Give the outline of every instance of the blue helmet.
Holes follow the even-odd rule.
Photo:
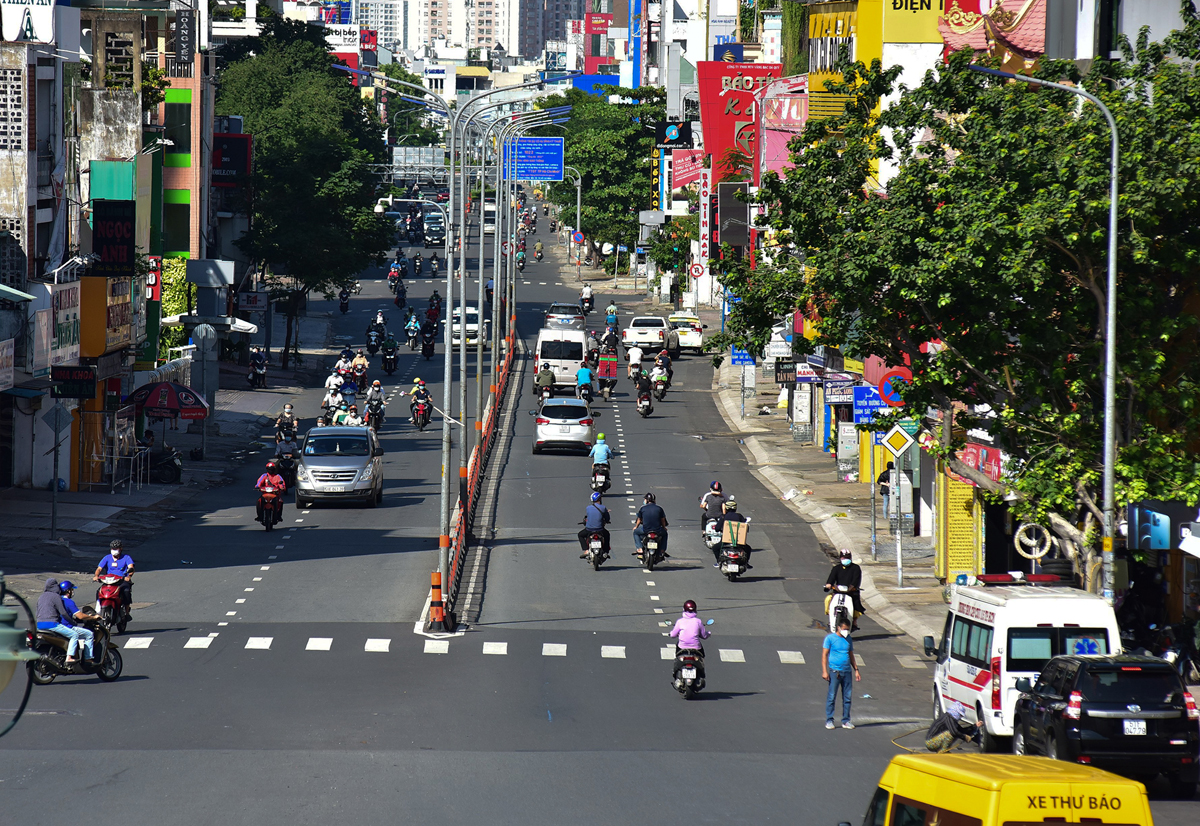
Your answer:
[[[602,498],[602,494],[599,492],[593,492],[591,495],[591,502],[596,503],[600,502]]]
[[[59,583],[59,587],[60,593],[65,594],[71,591],[75,590],[76,586],[68,580],[64,580]]]

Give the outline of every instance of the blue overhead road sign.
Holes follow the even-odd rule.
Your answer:
[[[890,409],[882,399],[877,388],[869,386],[854,386],[853,391],[853,420],[855,424],[864,424],[872,422],[877,411]]]
[[[564,176],[564,137],[522,137],[516,141],[515,179],[519,180],[562,181]],[[509,169],[510,144],[505,143],[505,170]]]
[[[731,362],[733,366],[754,365],[755,361],[754,357],[745,350],[735,348],[731,348]]]

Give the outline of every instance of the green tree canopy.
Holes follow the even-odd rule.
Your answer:
[[[445,120],[439,116],[429,117],[427,108],[420,104],[400,99],[393,90],[389,90],[386,120],[392,131],[392,136],[396,145],[419,146],[428,146],[437,144],[441,141],[442,131],[428,124],[439,124],[445,127]],[[423,85],[421,77],[404,69],[399,63],[390,63],[379,66],[379,71],[390,78],[419,86]],[[421,93],[398,86],[399,94],[420,98]]]
[[[890,89],[899,70],[859,64],[846,67],[841,91],[855,97],[842,117],[813,122],[792,146],[796,167],[762,187],[777,245],[756,268],[730,271],[726,283],[742,298],[729,321],[730,338],[761,353],[772,321],[798,307],[820,318],[819,344],[839,345],[852,354],[911,366],[914,380],[904,395],[908,411],[919,411],[952,468],[995,494],[1014,492],[1018,516],[1046,520],[1078,558],[1090,558],[1100,510],[1109,163],[1109,130],[1098,108],[1066,92],[1001,81],[968,70],[971,54],[959,53],[927,72],[922,84],[877,116],[876,105]],[[1160,44],[1123,42],[1123,59],[1096,62],[1083,78],[1072,62],[1042,60],[1035,74],[1049,80],[1069,79],[1101,98],[1115,116],[1120,139],[1117,506],[1145,498],[1200,500],[1200,321],[1200,71],[1200,19],[1185,3],[1186,28]],[[959,461],[953,452],[972,427],[987,427],[1013,458],[1002,486]],[[869,190],[877,161],[893,156],[880,130],[892,131],[900,170],[881,193]]]

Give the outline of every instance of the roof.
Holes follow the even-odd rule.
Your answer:
[[[972,754],[907,754],[892,757],[893,764],[943,778],[963,782],[981,788],[999,791],[1006,781],[1029,781],[1035,779],[1042,783],[1103,783],[1107,785],[1138,785],[1134,782],[1094,767],[1026,755]]]
[[[959,586],[955,585],[952,592],[959,596],[999,606],[1005,605],[1009,600],[1066,599],[1089,601],[1103,601],[1102,596],[1070,587],[1043,587],[1034,585],[1020,586]]]
[[[309,429],[306,433],[306,437],[314,435],[330,436],[347,435],[362,435],[371,429],[367,426],[359,426],[329,425],[331,426],[314,427]]]
[[[0,299],[12,301],[31,301],[35,300],[35,296],[5,285],[0,284]]]
[[[1064,660],[1093,665],[1104,665],[1150,667],[1162,667],[1173,672],[1174,668],[1169,662],[1156,657],[1132,655],[1087,655],[1072,654],[1068,655],[1058,655],[1052,659]]]
[[[487,77],[492,73],[490,68],[479,66],[464,66],[456,68],[456,75],[459,77]]]

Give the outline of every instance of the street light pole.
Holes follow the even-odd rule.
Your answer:
[[[580,172],[573,167],[564,167],[564,171],[568,171],[574,174],[574,182],[577,190],[575,232],[581,232],[580,222],[581,220],[581,202],[582,176]],[[581,281],[581,251],[582,244],[579,244],[576,253],[577,275],[577,282]],[[616,274],[614,269],[614,280]]]
[[[1103,581],[1103,597],[1111,605],[1115,598],[1114,575],[1115,498],[1116,430],[1115,390],[1116,382],[1117,247],[1119,134],[1115,120],[1110,110],[1099,98],[1077,87],[970,64],[969,69],[982,73],[1070,92],[1095,104],[1104,116],[1110,131],[1110,202],[1109,209],[1105,349],[1103,447],[1103,546],[1102,559]]]

